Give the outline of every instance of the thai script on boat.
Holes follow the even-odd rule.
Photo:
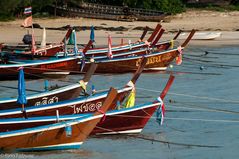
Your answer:
[[[54,96],[50,98],[48,97],[43,97],[41,100],[36,102],[35,105],[36,106],[50,104],[55,103],[59,101],[59,98],[55,96]]]
[[[94,112],[99,109],[102,105],[102,102],[98,102],[96,103],[85,103],[78,106],[79,105],[73,105],[69,107],[72,107],[74,110],[74,114],[85,113],[90,112]]]
[[[148,57],[148,59],[146,65],[155,64],[156,63],[160,63],[162,61],[161,56],[157,56],[155,57]],[[138,59],[136,62],[136,66],[138,67],[140,65],[141,59]]]
[[[62,67],[67,66],[67,62],[60,62],[62,63],[58,63],[46,65],[41,65],[41,68],[44,69],[52,69]]]

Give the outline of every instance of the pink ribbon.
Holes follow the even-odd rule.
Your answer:
[[[20,70],[25,68],[22,66],[20,67],[16,70]]]

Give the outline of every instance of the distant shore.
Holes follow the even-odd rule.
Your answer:
[[[169,17],[165,20],[170,22],[163,22],[161,23],[166,32],[161,39],[169,39],[175,35],[171,32],[175,32],[180,29],[187,31],[194,29],[201,31],[218,31],[222,32],[222,36],[214,40],[202,41],[204,40],[192,40],[189,45],[207,45],[214,46],[235,45],[239,45],[239,11],[229,12],[218,12],[212,11],[192,10],[188,10],[187,12],[173,16]],[[142,31],[132,29],[136,27],[140,27],[149,26],[150,28],[154,28],[158,22],[145,22],[139,21],[131,22],[119,21],[101,20],[97,19],[77,18],[57,18],[41,18],[33,19],[33,23],[37,23],[44,27],[60,27],[68,25],[75,26],[91,26],[118,27],[123,26],[129,29],[126,31],[113,31],[97,30],[95,31],[96,43],[98,45],[102,45],[106,44],[107,40],[107,36],[106,32],[110,33],[113,39],[113,44],[120,44],[121,39],[123,38],[125,42],[129,40],[136,41],[142,33]],[[22,39],[23,35],[27,33],[27,30],[32,31],[29,29],[21,28],[20,26],[23,20],[24,19],[16,19],[18,20],[7,22],[0,22],[0,42],[7,43],[20,43]],[[60,42],[62,39],[66,31],[52,30],[47,30],[47,42]],[[90,31],[88,30],[86,31],[81,31],[77,33],[77,39],[79,43],[88,43]],[[36,40],[40,41],[41,39],[42,29],[35,29]]]

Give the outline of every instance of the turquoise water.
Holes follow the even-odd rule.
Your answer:
[[[55,159],[72,158],[115,159],[132,158],[143,159],[147,158],[154,159],[164,158],[175,159],[208,159],[215,158],[219,159],[234,158],[238,158],[239,154],[238,150],[239,142],[239,101],[238,97],[239,91],[239,54],[238,47],[232,47],[228,46],[223,48],[212,48],[188,47],[184,53],[183,64],[180,66],[174,66],[168,70],[173,71],[176,77],[171,89],[165,99],[166,109],[166,117],[163,125],[161,127],[155,120],[155,115],[150,120],[141,134],[133,136],[122,135],[118,136],[92,137],[85,142],[80,150],[59,151],[35,153],[28,153],[0,154],[0,158],[48,158]],[[159,74],[161,73],[146,73],[141,76],[137,84],[137,103],[142,103],[154,100],[160,93],[167,81],[169,73]],[[121,75],[104,75],[106,76],[95,75],[90,83],[95,85],[97,90],[105,89],[111,86],[119,87],[126,84],[131,77],[131,73]],[[54,80],[49,83],[61,85],[76,81],[82,76],[73,75],[63,79],[66,82]],[[43,89],[44,80],[27,81],[27,87],[34,89]],[[15,96],[17,91],[0,87],[0,97]],[[17,86],[17,81],[3,81],[1,85]],[[205,50],[210,53],[205,55]],[[161,143],[165,141],[170,143]]]

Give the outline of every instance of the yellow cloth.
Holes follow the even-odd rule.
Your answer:
[[[174,40],[171,40],[170,43],[170,48],[173,49],[174,45]]]
[[[124,106],[123,104],[124,108],[129,108],[134,106],[135,104],[135,93],[136,95],[134,88],[130,93],[126,101],[125,102]]]
[[[84,81],[82,80],[80,80],[79,83],[81,87],[82,87],[85,92],[86,90],[86,85]]]

